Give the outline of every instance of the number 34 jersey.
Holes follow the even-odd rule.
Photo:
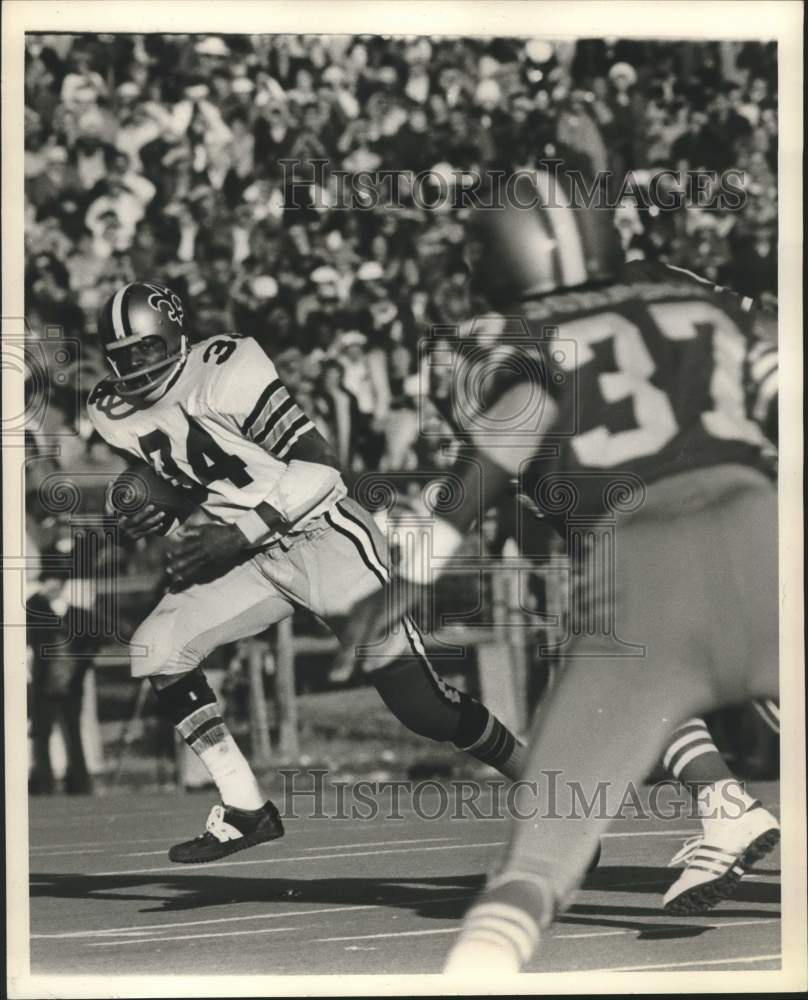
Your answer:
[[[99,382],[88,399],[88,415],[94,427],[109,444],[151,464],[158,474],[183,490],[212,517],[231,522],[264,500],[294,454],[296,443],[305,435],[318,432],[282,384],[273,363],[254,339],[234,336],[218,336],[191,347],[185,363],[163,395],[153,402],[119,396],[109,381]],[[339,497],[330,496],[305,517],[306,522],[318,515]],[[340,480],[341,496],[346,492]]]
[[[521,305],[521,315],[480,318],[468,327],[453,358],[453,419],[465,438],[519,474],[521,487],[549,516],[569,503],[564,494],[575,493],[575,514],[602,514],[605,495],[622,480],[641,489],[647,484],[693,469],[739,463],[772,474],[774,449],[752,414],[749,373],[757,344],[749,312],[708,285],[672,277],[666,281],[629,280],[606,288],[556,295]],[[546,397],[554,402],[552,423],[541,419]],[[509,448],[518,459],[506,459]]]

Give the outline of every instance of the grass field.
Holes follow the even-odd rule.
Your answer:
[[[425,820],[403,803],[400,819],[289,819],[284,839],[205,866],[178,866],[167,861],[168,845],[201,832],[212,798],[209,794],[173,795],[127,791],[95,799],[54,797],[30,800],[31,970],[33,974],[337,974],[438,972],[465,911],[506,838],[504,820]],[[604,841],[602,861],[544,941],[531,971],[777,969],[780,962],[779,853],[773,854],[741,882],[735,896],[704,917],[669,917],[660,908],[661,895],[677,874],[664,866],[685,837],[697,832],[696,822],[628,819],[614,823]],[[778,812],[778,784],[752,786],[768,808]]]

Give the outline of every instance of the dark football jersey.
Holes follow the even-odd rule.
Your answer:
[[[686,471],[735,462],[772,473],[771,445],[750,412],[748,380],[750,350],[757,344],[751,316],[739,297],[723,295],[711,285],[665,269],[665,281],[627,271],[620,283],[604,288],[561,293],[520,305],[521,315],[480,317],[456,341],[453,377],[453,422],[460,435],[495,456],[536,442],[532,458],[520,468],[521,488],[551,517],[562,512],[590,516],[604,513],[620,490],[641,494],[646,485]],[[491,408],[517,383],[535,388],[518,413],[491,418]],[[538,429],[545,397],[550,396],[557,411],[551,426]]]

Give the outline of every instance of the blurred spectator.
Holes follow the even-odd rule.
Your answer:
[[[69,539],[62,539],[52,549],[43,551],[38,590],[26,602],[27,636],[30,669],[29,704],[33,750],[33,764],[28,787],[32,794],[50,794],[56,789],[50,755],[50,738],[54,725],[60,726],[67,757],[65,791],[69,794],[88,794],[92,788],[82,745],[80,722],[84,681],[97,641],[92,638],[89,612],[70,603],[66,585],[72,573],[64,561],[70,558]]]
[[[325,363],[322,367],[317,386],[314,410],[314,421],[325,437],[331,444],[343,468],[350,470],[353,466],[356,429],[361,421],[356,397],[345,388],[342,382],[343,374],[342,366],[336,361],[332,360]]]

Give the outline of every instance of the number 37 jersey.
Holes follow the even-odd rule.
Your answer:
[[[214,517],[230,523],[265,499],[296,453],[296,444],[307,434],[319,434],[283,385],[272,362],[254,339],[219,335],[191,347],[184,365],[163,395],[154,402],[120,397],[109,382],[99,382],[88,399],[88,415],[94,427],[109,444],[151,464],[158,474],[182,490]],[[306,517],[305,522],[323,512],[319,505]]]
[[[557,295],[521,305],[521,316],[480,318],[468,327],[452,358],[454,422],[464,437],[511,469],[519,468],[522,486],[549,515],[565,490],[576,493],[576,514],[601,514],[610,484],[647,484],[690,470],[725,464],[742,464],[772,474],[774,448],[755,419],[750,401],[750,369],[757,345],[750,314],[707,284],[673,279],[666,281],[628,281],[605,288]],[[552,401],[553,422],[541,417],[548,396]],[[506,458],[509,447],[520,458],[515,462]]]

